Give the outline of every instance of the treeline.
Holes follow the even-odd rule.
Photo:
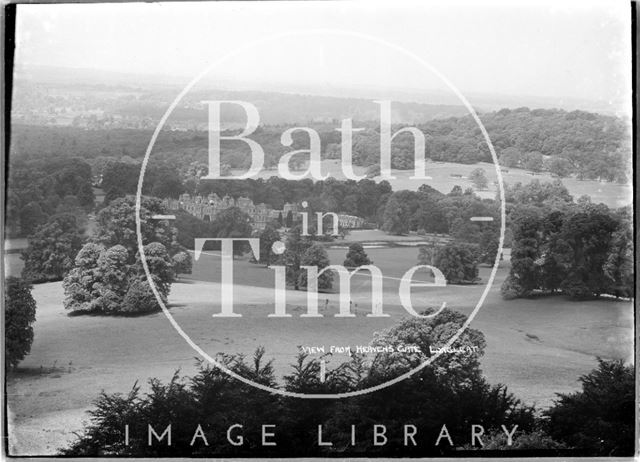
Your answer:
[[[153,130],[143,129],[123,129],[91,130],[75,127],[25,125],[15,124],[11,130],[11,153],[12,161],[19,159],[35,159],[69,157],[81,157],[85,159],[94,159],[100,156],[142,158],[153,134]],[[162,150],[167,149],[183,148],[191,146],[206,146],[207,138],[206,133],[202,132],[178,131],[173,132],[163,131],[158,138],[157,147]]]
[[[505,109],[480,115],[503,166],[525,168],[535,171],[545,170],[559,176],[575,175],[579,178],[624,182],[629,180],[631,151],[628,122],[620,118],[581,111],[568,112],[560,109],[531,109],[525,107],[516,109]],[[12,148],[17,155],[38,158],[51,155],[95,157],[104,156],[139,158],[143,156],[152,133],[145,130],[86,130],[64,127],[36,127],[19,125],[14,128]],[[418,126],[427,136],[427,156],[433,160],[471,164],[482,161],[492,162],[491,156],[478,126],[470,116],[431,120]],[[187,131],[162,131],[156,143],[153,155],[164,161],[178,161],[183,165],[196,161],[205,161],[208,140],[205,132]],[[292,125],[271,125],[260,127],[249,137],[261,144],[265,152],[265,168],[274,168],[282,155],[292,150],[308,148],[308,136],[300,132],[294,134],[292,147],[281,146],[280,135]],[[375,120],[353,125],[366,129],[353,135],[353,157],[355,165],[372,166],[379,164],[380,149],[379,129]],[[402,134],[395,138],[392,147],[392,167],[399,169],[412,169],[414,164],[413,136]],[[340,133],[336,131],[337,124],[320,123],[311,125],[320,135],[323,157],[336,159],[340,154]],[[248,168],[251,153],[246,143],[222,142],[222,162],[229,168]]]
[[[509,202],[509,223],[513,234],[510,272],[502,287],[502,293],[505,298],[527,297],[535,294],[560,292],[573,299],[583,299],[609,295],[617,297],[632,297],[634,293],[634,252],[632,214],[630,207],[613,210],[602,204],[593,204],[587,196],[582,196],[576,203],[560,183],[542,184],[536,181],[526,185],[517,184],[506,189],[506,197]]]
[[[81,158],[60,158],[53,157],[46,159],[30,160],[12,159],[8,171],[6,206],[5,214],[6,232],[9,237],[29,236],[52,216],[62,213],[75,215],[79,223],[86,222],[86,213],[93,208],[95,199],[91,181],[91,166]]]
[[[307,209],[311,214],[315,211],[343,213],[361,217],[391,234],[407,234],[411,231],[426,233],[453,233],[454,237],[475,242],[483,231],[494,230],[498,224],[498,208],[493,200],[480,200],[470,188],[465,191],[458,185],[448,194],[443,194],[428,185],[423,185],[416,191],[403,190],[394,192],[387,181],[376,182],[367,178],[359,181],[330,179],[314,182],[310,179],[298,180],[287,180],[275,176],[267,179],[259,179],[212,181],[197,180],[201,172],[194,165],[187,171],[182,171],[183,184],[175,169],[166,164],[157,164],[148,166],[142,193],[158,197],[176,197],[182,192],[205,196],[216,193],[220,198],[228,195],[235,198],[248,197],[255,203],[265,203],[275,210],[281,210],[285,203],[308,203]],[[106,193],[106,201],[136,192],[139,173],[139,165],[112,161],[104,167],[102,186]],[[491,216],[495,218],[493,224],[480,225],[469,220],[472,216]]]
[[[600,179],[623,182],[629,180],[631,152],[629,123],[619,118],[581,111],[569,112],[557,109],[531,109],[524,107],[517,109],[506,109],[480,115],[502,165],[509,167],[519,167],[537,171],[547,170],[558,176],[576,175],[579,179]],[[427,136],[427,156],[433,160],[473,164],[481,161],[492,162],[490,153],[478,126],[470,116],[433,120],[418,126]],[[354,160],[359,166],[379,163],[379,139],[375,128],[354,135]],[[408,135],[401,135],[394,142],[392,153],[392,165],[399,169],[411,169],[414,164],[413,138]],[[544,156],[552,156],[547,161]]]
[[[94,169],[101,174],[101,187],[105,193],[104,201],[106,205],[117,198],[136,194],[141,170],[141,165],[137,162],[124,162],[107,159],[101,164],[94,164]],[[177,198],[185,189],[181,178],[174,166],[163,162],[156,162],[149,165],[145,170],[142,190],[143,194],[161,198]]]

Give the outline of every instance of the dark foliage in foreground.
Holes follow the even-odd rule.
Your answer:
[[[634,371],[631,366],[625,366],[622,361],[607,361],[599,360],[599,367],[581,378],[582,391],[570,394],[561,394],[556,404],[547,413],[549,435],[570,445],[588,449],[591,456],[631,456],[634,452],[634,422],[635,416]]]
[[[446,354],[404,381],[378,391],[351,398],[307,400],[283,397],[243,384],[216,368],[200,363],[198,373],[190,378],[175,375],[169,383],[163,384],[154,379],[150,381],[150,391],[143,395],[136,385],[128,395],[100,395],[91,414],[91,423],[73,445],[63,452],[67,455],[89,456],[106,455],[164,456],[315,456],[402,455],[406,456],[445,455],[468,444],[471,423],[482,424],[487,430],[518,425],[519,433],[535,430],[534,409],[522,405],[503,385],[492,386],[482,377],[478,359],[485,346],[481,332],[471,329],[464,332],[455,345],[462,347],[478,347],[472,352]],[[351,360],[328,372],[324,383],[319,380],[320,361],[301,354],[284,381],[285,390],[301,393],[336,393],[368,388],[382,383],[421,364],[430,353],[397,353],[398,345],[417,345],[424,352],[444,344],[465,320],[464,316],[448,309],[431,319],[411,319],[377,335],[372,342],[373,346],[394,345],[397,351],[377,353],[371,361],[355,354]],[[263,385],[277,386],[272,362],[266,360],[264,350],[260,348],[249,361],[238,354],[221,358],[228,369]],[[171,424],[172,444],[168,447],[166,439],[148,446],[148,424],[160,435]],[[373,446],[372,429],[374,424],[386,424],[388,441],[384,446]],[[276,447],[261,446],[261,428],[263,424],[274,424]],[[417,426],[416,446],[404,444],[403,427],[406,423]],[[243,436],[243,445],[235,446],[227,442],[227,430],[233,423],[244,426],[232,430],[232,439]],[[453,441],[453,447],[444,438],[439,446],[434,446],[444,423]],[[318,427],[323,426],[323,440],[333,442],[332,446],[318,446]],[[191,444],[199,423],[209,445],[200,436]],[[351,446],[351,425],[356,425],[357,443]],[[129,425],[129,446],[124,445],[125,425]]]

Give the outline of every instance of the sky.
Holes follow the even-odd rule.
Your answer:
[[[630,110],[631,86],[630,6],[626,1],[576,1],[556,0],[547,2],[416,2],[338,1],[306,2],[226,2],[35,5],[19,5],[16,24],[16,65],[91,69],[139,74],[184,76],[185,83],[212,63],[236,52],[213,68],[206,78],[235,82],[275,82],[325,87],[381,87],[417,90],[440,90],[448,88],[442,79],[420,63],[425,61],[463,93],[518,95],[605,101],[617,112]]]

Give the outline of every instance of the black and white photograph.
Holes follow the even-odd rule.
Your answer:
[[[630,461],[639,456],[636,355],[635,144],[636,3],[621,0],[461,1],[249,1],[78,2],[4,2],[2,327],[3,349],[2,457],[351,460],[458,458],[607,458]]]

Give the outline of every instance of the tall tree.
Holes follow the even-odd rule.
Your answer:
[[[538,172],[542,171],[544,159],[542,154],[536,150],[532,152],[528,152],[525,156],[524,165],[525,168],[534,172]]]
[[[94,241],[103,244],[106,248],[121,244],[128,252],[128,263],[134,263],[139,248],[136,227],[135,197],[129,196],[116,199],[98,213],[96,221],[97,225],[93,237]],[[141,201],[140,215],[142,244],[146,245],[157,241],[166,247],[171,255],[181,250],[177,243],[177,231],[168,220],[158,220],[151,217],[155,215],[165,215],[167,212],[159,199],[143,197]]]
[[[19,221],[21,229],[21,234],[27,236],[33,234],[36,230],[36,229],[47,221],[47,214],[44,213],[39,202],[31,202],[22,208],[19,214]]]
[[[36,319],[36,303],[31,293],[32,286],[27,282],[15,277],[8,277],[5,282],[5,314],[4,318],[5,334],[5,360],[7,366],[15,367],[30,351],[34,336],[32,324]]]
[[[275,260],[275,255],[272,248],[274,243],[280,240],[280,234],[275,223],[267,223],[264,230],[259,234],[260,244],[260,262],[268,266]]]
[[[346,258],[343,264],[346,267],[357,267],[365,265],[370,265],[372,263],[365,251],[363,247],[360,243],[353,243],[349,245],[349,246]]]
[[[396,192],[389,199],[386,204],[384,211],[382,228],[386,233],[398,235],[407,234],[409,231],[409,213],[405,206],[401,202]]]
[[[74,258],[81,247],[84,239],[77,225],[76,216],[68,214],[54,215],[43,225],[39,227],[33,235],[28,238],[28,246],[22,255],[25,265],[22,272],[23,278],[35,282],[59,280],[74,266]]]
[[[305,251],[300,260],[300,266],[316,266],[319,272],[323,269],[330,265],[330,260],[324,246],[318,243],[314,243]],[[318,290],[328,290],[332,288],[333,280],[333,274],[331,271],[327,271],[318,277]],[[301,269],[299,287],[307,287],[307,271]]]
[[[218,238],[249,238],[252,234],[252,221],[250,216],[237,207],[229,207],[216,215],[211,225],[213,231]],[[244,242],[235,242],[233,249],[234,255],[241,256],[248,250],[248,244]]]
[[[418,265],[427,265],[432,266],[434,263],[434,259],[437,248],[433,245],[428,246],[426,245],[419,246],[419,251],[417,261]]]
[[[474,250],[470,245],[457,242],[452,242],[436,250],[433,267],[434,266],[442,272],[446,279],[447,283],[471,283],[478,281],[478,273],[477,262]]]
[[[308,248],[310,248],[313,243],[308,237],[301,235],[301,230],[300,226],[295,226],[288,231],[286,242],[286,249],[279,260],[286,266],[286,279],[288,284],[294,287],[295,290],[298,290],[300,286],[301,263],[302,257]]]

